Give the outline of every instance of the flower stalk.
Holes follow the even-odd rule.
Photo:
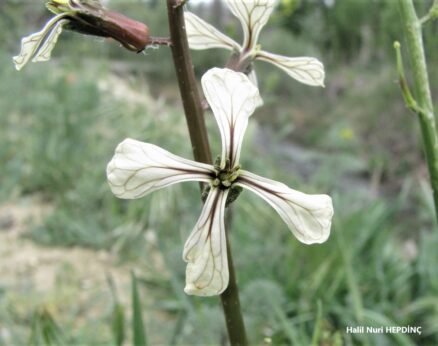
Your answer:
[[[430,21],[434,20],[438,18],[438,0],[434,0],[434,1],[430,9],[426,15],[422,18],[420,20],[421,25],[423,25]]]
[[[171,49],[177,78],[187,122],[195,160],[204,163],[209,163],[213,162],[204,118],[200,95],[197,87],[196,78],[194,74],[193,67],[184,26],[184,17],[183,8],[178,0],[167,0],[168,15],[171,43],[172,41]]]
[[[415,95],[415,99],[411,97],[410,103],[416,106],[411,108],[418,116],[422,135],[425,154],[430,177],[436,216],[438,221],[438,139],[436,129],[436,123],[435,119],[428,75],[422,35],[422,23],[418,17],[412,0],[399,0],[399,4],[408,47],[407,51],[412,65]],[[408,95],[406,94],[407,83],[403,91],[404,96]]]
[[[183,9],[178,0],[167,0],[168,16],[171,41],[172,43],[171,48],[177,77],[193,150],[195,160],[204,163],[212,163],[212,157],[204,117],[203,109],[201,99],[198,91],[189,49],[185,27],[184,14]],[[226,325],[231,345],[248,345],[247,338],[241,310],[233,262],[228,237],[226,237],[228,265],[229,273],[229,283],[227,288],[221,295],[221,299],[224,311]]]
[[[228,237],[226,237],[226,242],[229,267],[229,283],[228,287],[221,295],[221,300],[226,322],[228,332],[231,345],[236,345],[243,346],[248,344],[243,317],[241,312],[240,299],[239,299],[237,282],[233,262],[230,244]],[[232,209],[229,209],[226,218],[226,228],[229,229],[232,223]]]

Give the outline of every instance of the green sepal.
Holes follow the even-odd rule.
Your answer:
[[[243,190],[244,189],[240,186],[232,186],[228,195],[227,198],[226,202],[225,207],[227,207],[237,199]]]
[[[70,0],[52,0],[48,2],[47,2],[45,6],[51,12],[55,14],[74,12],[71,7],[69,1]]]

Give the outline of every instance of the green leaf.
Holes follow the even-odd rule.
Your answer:
[[[113,306],[111,322],[112,332],[114,337],[115,345],[120,346],[123,344],[125,337],[125,317],[124,312],[123,305],[119,303],[118,294],[117,296],[116,288],[115,284],[111,276],[107,275],[107,281],[110,287],[111,294],[113,299]]]
[[[29,339],[29,345],[55,345],[62,344],[62,331],[50,312],[44,307],[36,308],[32,318],[31,333]]]
[[[322,312],[322,304],[320,300],[318,300],[317,303],[317,313],[316,318],[315,325],[312,338],[312,346],[315,346],[319,345],[319,340],[321,336],[321,332]]]
[[[133,338],[135,346],[146,346],[147,344],[146,334],[143,320],[141,302],[137,286],[137,280],[134,273],[131,271],[132,281],[132,300],[133,322]]]
[[[123,306],[119,303],[115,302],[113,309],[112,320],[112,331],[114,336],[115,342],[117,346],[121,346],[123,344],[125,336],[124,323],[125,320],[124,315],[124,311]]]

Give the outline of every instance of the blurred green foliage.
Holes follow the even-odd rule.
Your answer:
[[[318,56],[327,66],[327,87],[322,90],[300,85],[270,66],[255,63],[265,106],[256,112],[249,128],[242,155],[244,167],[309,193],[324,191],[334,196],[336,214],[331,238],[325,244],[308,247],[297,242],[270,207],[246,192],[236,201],[234,225],[230,235],[238,273],[243,308],[252,344],[337,345],[437,344],[438,238],[424,185],[424,168],[415,120],[404,107],[397,87],[392,47],[393,39],[402,39],[397,7],[390,1],[335,1],[331,7],[328,1],[283,1],[261,37],[263,47],[278,54]],[[192,156],[169,53],[166,47],[134,55],[111,43],[70,33],[63,34],[50,63],[29,65],[20,73],[14,72],[11,57],[18,49],[19,38],[41,26],[47,14],[39,3],[8,0],[0,2],[0,37],[3,46],[0,56],[0,201],[5,202],[36,194],[55,207],[42,224],[31,228],[25,235],[40,244],[51,246],[81,246],[115,253],[121,262],[142,268],[137,290],[147,293],[148,300],[142,304],[150,344],[220,344],[226,335],[218,300],[189,297],[183,293],[185,264],[181,259],[182,246],[197,218],[201,207],[197,184],[183,184],[136,201],[120,201],[111,194],[105,180],[105,167],[118,143],[126,137],[149,141],[187,158]],[[0,324],[10,332],[10,344],[25,343],[31,330],[33,339],[54,335],[46,326],[60,325],[66,343],[107,344],[113,341],[111,324],[123,329],[122,304],[118,300],[115,308],[105,287],[92,298],[104,308],[98,319],[88,310],[65,308],[64,303],[75,304],[75,286],[69,285],[69,295],[48,298],[53,306],[63,306],[53,314],[30,300],[38,295],[29,287],[8,287],[0,289]],[[162,1],[110,1],[110,6],[148,24],[155,36],[166,36],[166,15]],[[423,335],[384,334],[376,335],[345,334],[346,325],[386,326],[401,325],[423,326]],[[199,76],[211,66],[222,66],[227,58],[226,51],[193,52],[194,67]],[[438,23],[430,23],[424,32],[429,61],[436,61]],[[223,30],[237,38],[241,33],[236,20],[229,16],[222,22]],[[214,152],[220,151],[217,128],[210,114],[206,114]],[[438,78],[437,64],[430,64],[431,81]],[[424,13],[429,2],[417,1],[419,11]],[[207,10],[192,8],[208,18]]]

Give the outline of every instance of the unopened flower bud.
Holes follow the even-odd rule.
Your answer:
[[[70,20],[65,27],[66,29],[89,35],[112,38],[121,43],[125,48],[135,51],[141,51],[146,47],[149,42],[149,28],[144,24],[119,13],[104,8],[98,0],[52,0],[47,3],[47,8],[56,14],[67,13]]]

